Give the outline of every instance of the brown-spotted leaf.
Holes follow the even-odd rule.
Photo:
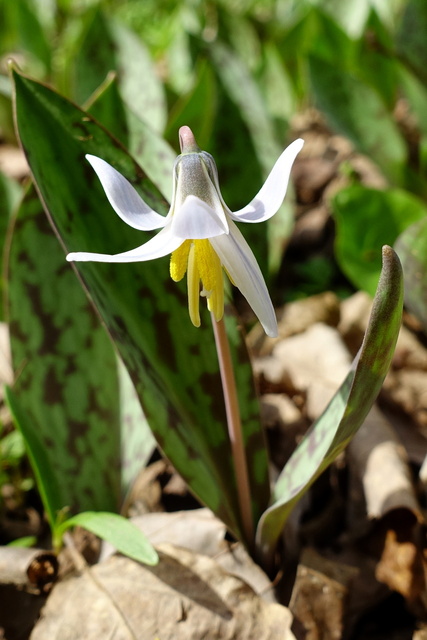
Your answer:
[[[372,308],[371,315],[362,346],[347,377],[320,417],[314,424],[299,445],[282,471],[274,490],[274,502],[263,515],[258,526],[257,537],[258,548],[264,562],[269,565],[278,539],[288,516],[296,503],[320,474],[346,446],[363,422],[377,396],[390,365],[400,327],[403,305],[403,280],[400,262],[396,254],[391,247],[385,246],[383,250],[383,268]]]

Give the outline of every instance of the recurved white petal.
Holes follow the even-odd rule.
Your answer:
[[[164,227],[166,223],[166,217],[158,214],[147,205],[127,179],[123,176],[114,168],[102,159],[92,155],[85,156],[90,163],[97,174],[108,199],[111,205],[121,219],[133,228],[146,231]]]
[[[275,164],[263,186],[256,196],[247,206],[236,212],[230,214],[233,219],[238,221],[252,223],[265,221],[271,217],[277,212],[285,197],[288,185],[290,173],[294,160],[305,142],[301,139],[297,139],[285,149]]]
[[[170,225],[168,225],[149,241],[142,245],[132,250],[122,253],[113,255],[83,252],[71,253],[66,256],[67,261],[91,261],[96,262],[119,263],[139,262],[146,261],[162,257],[172,252],[182,244],[183,240],[173,234]]]
[[[277,324],[275,312],[261,271],[251,249],[234,223],[229,221],[229,234],[215,237],[210,240],[222,263],[230,275],[233,281],[245,297],[260,321],[267,335],[277,337]]]
[[[206,239],[228,233],[228,224],[223,209],[219,211],[215,210],[199,198],[193,195],[188,195],[183,204],[175,209],[171,221],[171,225],[173,234],[183,239]]]

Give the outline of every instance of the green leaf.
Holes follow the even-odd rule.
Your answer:
[[[31,548],[31,547],[36,545],[37,541],[37,537],[35,536],[27,536],[25,537],[19,538],[14,540],[6,545],[7,546],[12,547],[16,547]]]
[[[139,562],[152,566],[157,564],[159,559],[157,553],[141,530],[136,527],[132,522],[121,516],[113,513],[103,512],[91,512],[89,511],[80,513],[65,521],[59,528],[57,534],[61,535],[68,529],[75,526],[79,526],[84,528],[110,543],[121,553]]]
[[[350,36],[355,37],[359,35],[362,31],[368,16],[371,2],[368,0],[348,0],[344,3],[339,0],[322,0],[321,5],[322,9],[330,14],[334,21]]]
[[[189,321],[185,283],[175,284],[169,279],[167,258],[150,262],[123,264],[78,263],[78,271],[130,374],[155,437],[164,452],[187,482],[193,492],[218,515],[237,536],[242,537],[217,358],[207,310],[203,309],[201,328],[195,329]],[[102,157],[121,171],[155,210],[166,213],[168,207],[153,185],[122,147],[87,114],[51,90],[14,72],[16,114],[21,141],[46,208],[66,250],[84,250],[115,253],[134,247],[147,239],[149,234],[139,233],[124,224],[112,211],[96,176],[83,157],[87,153]],[[239,390],[244,436],[249,458],[249,468],[255,522],[266,506],[269,494],[268,464],[263,435],[259,427],[258,406],[251,376],[248,355],[235,319],[230,318],[228,327],[232,340],[233,357],[240,360],[245,379]]]
[[[340,191],[332,200],[333,215],[336,221],[336,233],[335,250],[337,259],[342,270],[355,286],[374,295],[381,270],[380,250],[384,243],[393,245],[399,234],[412,223],[427,215],[427,207],[422,201],[405,191],[396,189],[380,190],[370,189],[357,184]]]
[[[405,303],[407,307],[418,319],[421,323],[425,332],[427,333],[427,216],[407,228],[397,239],[395,247],[401,261],[403,269],[405,286]]]
[[[211,136],[215,118],[217,111],[217,91],[215,79],[211,66],[205,61],[198,65],[196,72],[196,79],[191,91],[186,93],[179,99],[172,109],[165,135],[170,141],[175,141],[177,132],[180,126],[187,125],[193,130],[197,132],[197,141],[201,149],[207,148]]]
[[[15,425],[22,435],[25,442],[32,469],[36,478],[38,490],[40,494],[50,524],[53,528],[56,521],[57,513],[66,503],[63,497],[63,489],[59,486],[57,476],[54,471],[52,464],[41,437],[38,432],[33,426],[21,404],[19,396],[10,388],[6,386],[5,393],[5,398],[12,415]]]
[[[2,211],[1,222],[2,226],[0,229],[0,236],[3,237],[7,227],[9,219],[19,202],[22,196],[22,188],[19,183],[0,172],[0,210]]]
[[[92,115],[112,133],[128,150],[131,155],[143,166],[148,176],[166,198],[170,199],[172,195],[171,169],[176,157],[175,152],[162,137],[127,107],[120,94],[116,74],[110,74],[106,80],[92,96],[90,102],[86,104],[85,109]],[[176,137],[177,129],[173,132]]]
[[[211,54],[216,71],[226,92],[237,107],[251,137],[252,143],[264,178],[265,179],[283,150],[278,144],[272,121],[259,88],[253,79],[245,63],[236,56],[233,51],[218,41],[212,44]],[[267,227],[268,257],[268,266],[271,273],[277,272],[283,255],[283,248],[293,226],[293,208],[290,201],[289,190],[288,197],[274,217],[268,221]],[[260,234],[259,230],[245,230],[245,234],[251,244],[250,235]],[[256,191],[250,195],[245,189],[246,202],[256,195]],[[240,156],[239,162],[247,162],[247,153]],[[230,138],[229,145],[233,144]],[[244,206],[244,202],[239,206]]]
[[[18,2],[3,2],[1,8],[0,49],[3,53],[8,51],[14,53],[19,52],[21,58],[23,53],[26,60],[26,66],[30,67],[33,73],[41,76],[46,75],[50,68],[51,60],[51,48],[33,7],[31,2],[27,0],[21,0]]]
[[[274,490],[274,502],[261,517],[257,533],[257,544],[260,555],[266,566],[270,565],[279,536],[293,507],[316,479],[348,444],[363,422],[377,396],[390,365],[400,327],[403,305],[403,282],[401,265],[395,252],[387,245],[383,249],[383,268],[373,305],[369,322],[361,349],[346,379],[332,399],[328,406],[306,435],[293,454],[280,475]]]
[[[407,153],[404,140],[396,125],[377,92],[354,74],[336,64],[314,56],[309,56],[309,65],[311,82],[317,105],[338,132],[348,137],[360,151],[371,157],[393,181],[399,184],[403,181]]]
[[[296,111],[296,98],[294,89],[289,75],[284,65],[277,48],[273,43],[267,43],[264,49],[264,66],[262,75],[260,81],[266,100],[268,110],[276,120],[281,121],[284,129],[287,128],[289,120],[293,117]]]
[[[396,37],[396,44],[398,52],[410,69],[412,69],[424,84],[427,82],[427,45],[425,36],[427,29],[427,6],[424,0],[408,0],[402,15]]]
[[[155,447],[155,441],[144,413],[134,386],[127,370],[119,358],[117,360],[119,381],[120,403],[121,465],[121,479],[122,499],[127,495],[139,473],[147,464]]]
[[[367,81],[374,89],[380,93],[383,100],[389,110],[393,111],[399,96],[398,91],[398,82],[399,64],[394,53],[392,37],[378,16],[375,10],[372,8],[364,33],[359,41],[359,50],[357,58],[357,69],[365,81]]]
[[[72,61],[72,69],[74,77],[74,93],[79,104],[85,102],[104,80],[109,71],[117,71],[121,93],[125,102],[143,122],[148,123],[155,131],[162,131],[166,121],[166,103],[163,87],[158,77],[148,51],[135,33],[111,19],[105,17],[100,11],[96,11],[84,39]]]
[[[32,461],[39,470],[38,482],[47,483],[40,475],[53,473],[58,490],[56,495],[45,491],[50,504],[45,506],[50,515],[67,506],[73,511],[91,508],[119,510],[121,493],[120,462],[121,450],[120,435],[119,394],[115,355],[111,344],[69,265],[64,260],[64,254],[50,226],[35,190],[31,188],[26,194],[15,221],[8,251],[8,281],[7,300],[12,357],[16,380],[13,389],[19,416],[18,426],[23,434],[28,449],[32,451]],[[43,460],[38,460],[42,448]]]

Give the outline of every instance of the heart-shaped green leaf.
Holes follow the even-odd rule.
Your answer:
[[[388,245],[383,250],[383,268],[373,304],[371,315],[362,346],[345,381],[330,402],[328,406],[303,439],[284,468],[275,486],[273,503],[262,516],[257,530],[257,546],[263,562],[269,566],[278,539],[288,516],[296,503],[320,474],[336,457],[344,448],[360,427],[376,398],[391,362],[401,322],[403,303],[403,282],[401,265],[397,255]]]
[[[142,264],[118,264],[79,263],[78,272],[112,337],[133,381],[154,434],[161,447],[196,495],[216,513],[238,536],[242,537],[217,359],[207,312],[203,312],[202,327],[197,330],[189,323],[184,283],[176,284],[169,279],[167,258]],[[15,108],[20,138],[46,209],[66,249],[115,253],[134,247],[149,238],[148,234],[136,232],[121,221],[111,210],[97,178],[83,156],[88,153],[102,157],[125,175],[154,209],[165,212],[167,205],[133,160],[114,139],[88,115],[51,90],[15,72]],[[255,522],[267,504],[269,492],[267,457],[263,437],[259,427],[258,406],[254,391],[248,356],[235,320],[231,316],[227,321],[234,359],[239,362],[239,389],[244,435],[248,456]]]

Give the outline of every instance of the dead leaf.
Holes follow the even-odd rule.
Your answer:
[[[277,602],[274,593],[272,584],[268,577],[252,559],[240,543],[229,543],[226,539],[226,526],[208,508],[201,508],[193,510],[168,513],[150,513],[132,518],[133,524],[140,528],[154,546],[168,544],[212,557],[228,572],[243,580],[259,595],[270,602]],[[114,553],[114,549],[105,540],[102,544],[101,559],[105,559]]]
[[[358,573],[357,569],[322,558],[318,553],[311,549],[306,549],[303,554],[299,566],[290,604],[290,609],[305,633],[305,640],[320,640],[324,638],[331,640],[339,640],[342,636],[346,611],[346,603],[351,582]]]
[[[83,575],[71,578],[56,585],[31,636],[31,640],[128,640],[145,640],[159,638],[163,640],[209,640],[241,638],[247,640],[295,640],[290,628],[291,616],[290,611],[281,605],[265,603],[244,581],[228,574],[211,558],[163,544],[159,549],[160,561],[156,567],[146,567],[122,556],[115,556],[87,570]]]
[[[400,593],[412,603],[421,596],[425,590],[425,581],[423,556],[418,544],[418,528],[408,518],[400,517],[396,514],[389,524],[385,533],[385,538],[381,558],[376,567],[376,578],[391,589]]]

